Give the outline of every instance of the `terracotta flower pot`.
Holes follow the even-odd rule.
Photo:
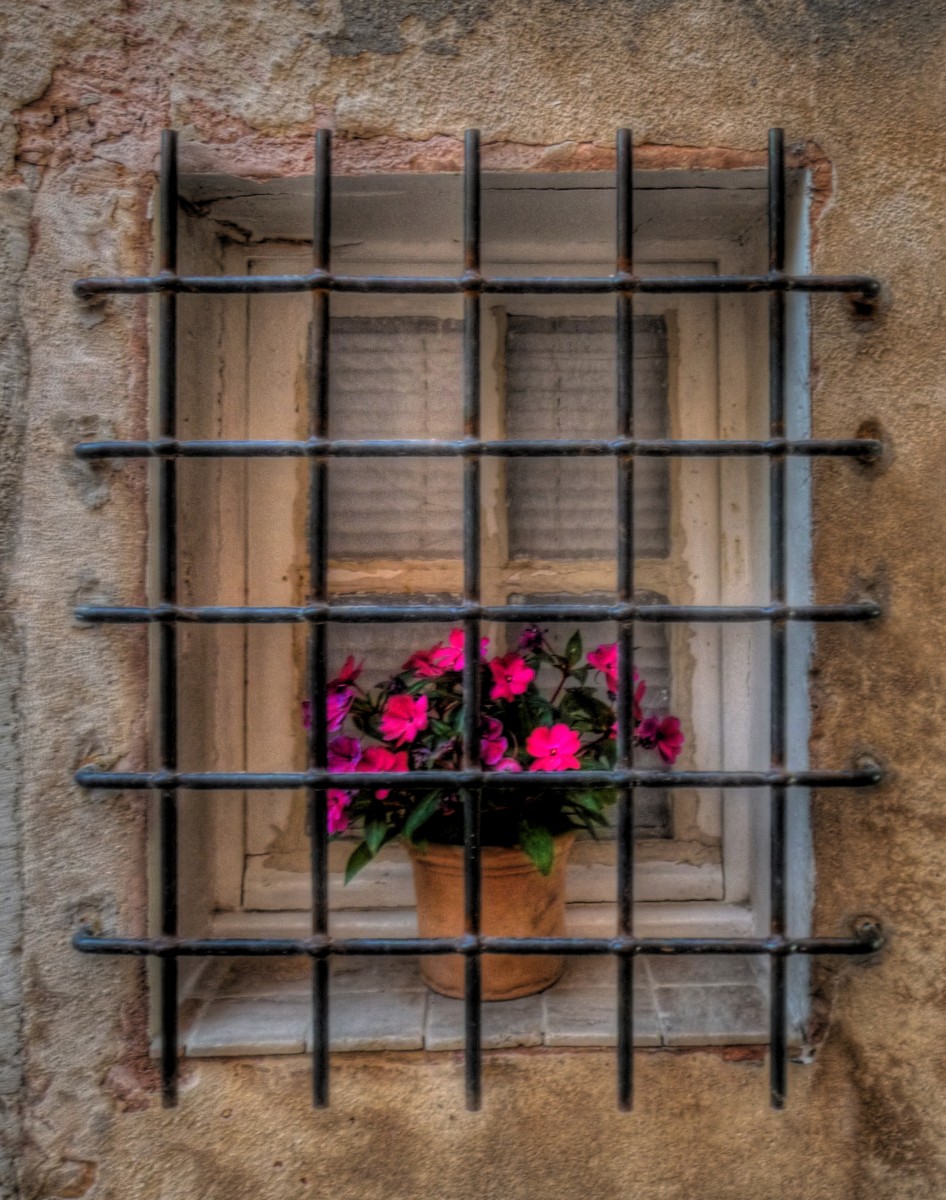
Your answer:
[[[481,930],[487,936],[530,937],[560,936],[564,935],[566,865],[575,835],[569,832],[555,838],[555,857],[551,874],[543,876],[519,847],[484,847],[481,852],[482,872]],[[463,850],[458,846],[430,844],[424,852],[411,847],[420,937],[457,937],[464,932]],[[483,956],[482,993],[484,1001],[512,999],[540,992],[555,983],[564,969],[564,957],[544,955],[521,956],[488,954]],[[441,994],[457,998],[464,994],[464,961],[461,955],[421,956],[421,974],[428,987]]]

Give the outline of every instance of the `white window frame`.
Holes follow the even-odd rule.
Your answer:
[[[673,797],[674,838],[643,843],[637,874],[637,928],[646,935],[736,935],[755,933],[764,922],[767,833],[762,795],[710,790]],[[672,509],[687,550],[684,564],[654,560],[638,567],[638,586],[665,594],[675,603],[759,604],[767,592],[767,528],[758,497],[765,494],[764,460],[676,459],[672,465]],[[765,307],[730,296],[637,297],[636,311],[665,314],[669,325],[671,436],[737,438],[766,436]],[[674,687],[689,687],[684,703],[700,765],[734,769],[760,765],[767,738],[767,626],[700,626],[669,626]],[[200,838],[212,848],[212,866],[202,890],[203,922],[216,935],[249,935],[305,929],[308,918],[308,870],[244,872],[249,838],[264,804],[275,827],[289,818],[288,793],[244,797],[210,795]],[[190,385],[213,393],[212,409],[181,415],[194,436],[273,437],[272,409],[260,406],[260,396],[305,412],[301,364],[279,353],[285,330],[277,315],[263,329],[253,310],[273,298],[243,298],[212,320],[219,370],[201,369]],[[285,656],[251,648],[242,630],[221,632],[235,653],[216,656],[213,687],[226,693],[213,718],[193,726],[204,750],[227,767],[248,762],[248,737],[267,736],[271,768],[285,765],[296,732],[254,722],[246,697],[296,694]],[[285,545],[275,536],[247,537],[248,525],[266,512],[266,500],[293,506],[299,497],[282,493],[291,473],[274,471],[268,484],[257,460],[256,482],[239,501],[238,472],[217,471],[219,544],[250,547],[234,578],[232,557],[218,554],[193,567],[222,603],[297,603],[296,584],[287,574],[285,595],[255,594],[252,579],[286,560]],[[750,172],[717,173],[719,228],[712,236],[687,237],[686,228],[638,238],[640,273],[744,273],[763,251],[758,226],[747,233],[726,207]],[[344,846],[331,848],[333,921],[341,934],[412,932],[410,869],[402,848],[392,847],[344,891],[338,875]],[[497,373],[502,312],[611,314],[614,300],[604,295],[576,309],[572,297],[484,297],[484,437],[500,435]],[[587,843],[570,872],[569,933],[593,933],[614,929],[613,868],[595,843]],[[307,269],[309,251],[305,245],[250,245],[215,239],[192,228],[193,251],[230,273],[293,273]],[[453,269],[456,245],[424,246],[423,256],[402,236],[366,259],[362,244],[338,247],[336,267],[374,273],[444,273]],[[442,298],[338,295],[332,309],[341,315],[446,314]],[[510,254],[505,267],[518,274],[545,273],[561,246]],[[346,591],[372,590],[364,567],[345,563],[334,566],[331,581]],[[806,420],[807,375],[803,320],[797,330],[799,419]],[[596,246],[580,259],[555,261],[556,274],[602,272]],[[426,561],[420,591],[450,590],[455,565],[444,566],[442,587]],[[691,632],[698,649],[685,672],[678,671]],[[205,350],[210,331],[204,328],[186,331]],[[705,853],[698,839],[718,838],[719,854]],[[712,745],[718,750],[715,764],[700,752]],[[559,577],[549,579],[549,590],[566,590]],[[682,180],[669,191],[687,192],[690,180]],[[186,379],[189,357],[185,345],[181,366]],[[206,666],[197,654],[191,662],[196,672]],[[535,590],[535,572],[521,590]],[[492,584],[486,570],[484,597]]]

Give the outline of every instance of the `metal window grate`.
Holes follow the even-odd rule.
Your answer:
[[[313,270],[300,276],[181,276],[177,268],[177,135],[163,134],[159,188],[160,262],[157,275],[137,278],[88,278],[74,284],[79,298],[112,293],[157,293],[158,413],[152,440],[84,443],[76,451],[81,458],[157,458],[157,602],[148,607],[81,606],[76,615],[90,622],[157,623],[158,768],[143,772],[80,770],[75,778],[82,787],[152,790],[159,800],[160,934],[152,937],[101,937],[84,928],[73,937],[76,948],[87,953],[154,956],[159,963],[161,1072],[165,1105],[176,1103],[179,956],[309,955],[312,959],[314,1104],[328,1104],[329,955],[465,955],[465,1071],[467,1106],[477,1110],[481,1101],[481,957],[484,953],[614,955],[618,963],[618,1106],[629,1110],[632,1098],[634,961],[638,954],[766,954],[771,962],[770,1086],[772,1106],[784,1106],[787,1062],[786,965],[789,955],[863,955],[881,948],[880,930],[865,921],[851,937],[790,938],[786,933],[786,790],[789,786],[858,787],[880,782],[881,769],[867,760],[850,769],[794,771],[786,764],[786,621],[850,621],[876,618],[881,608],[870,600],[834,605],[791,606],[786,599],[786,456],[845,456],[869,462],[879,457],[882,445],[874,439],[788,440],[785,436],[785,293],[846,293],[868,307],[880,293],[879,281],[865,276],[790,275],[785,272],[785,186],[783,133],[770,130],[768,149],[768,272],[758,275],[643,278],[633,273],[632,142],[628,129],[617,132],[616,270],[602,277],[486,277],[480,270],[480,143],[477,131],[465,137],[463,272],[453,277],[356,277],[333,274],[330,265],[330,134],[320,129],[315,146]],[[350,777],[327,770],[326,669],[327,623],[462,621],[465,634],[463,761],[458,771],[365,774],[363,783],[417,790],[448,784],[461,791],[465,816],[465,934],[449,939],[332,938],[328,932],[326,788],[350,783]],[[482,770],[478,738],[480,621],[616,621],[619,627],[618,762],[616,769],[520,776]],[[480,935],[480,800],[483,790],[536,785],[619,788],[618,933],[612,938],[499,938]],[[639,938],[633,932],[634,791],[642,787],[768,788],[771,808],[771,920],[769,936],[752,938]],[[636,769],[631,748],[634,622],[769,622],[771,630],[771,765],[762,771],[670,771]],[[483,456],[611,456],[618,464],[618,596],[615,604],[482,604],[480,596],[480,467]],[[770,603],[732,607],[634,603],[633,484],[637,457],[766,456],[770,463]],[[458,456],[463,459],[463,603],[393,606],[329,603],[327,588],[327,477],[331,458]],[[176,297],[181,292],[217,293],[311,291],[313,308],[308,437],[297,441],[179,441],[176,436]],[[618,375],[616,437],[599,439],[483,441],[480,429],[480,298],[484,293],[615,294]],[[687,441],[636,438],[633,381],[634,294],[639,293],[746,293],[767,292],[769,311],[769,437],[753,441]],[[308,603],[293,607],[178,606],[176,582],[176,459],[184,457],[262,457],[298,456],[310,459],[307,535],[310,566]],[[463,437],[455,440],[337,440],[328,438],[329,310],[332,291],[372,293],[460,293],[463,297]],[[177,625],[181,622],[304,622],[308,624],[307,691],[314,712],[305,772],[182,772],[177,769]],[[178,935],[178,818],[179,790],[301,788],[306,789],[311,834],[312,934],[303,938],[189,938]]]

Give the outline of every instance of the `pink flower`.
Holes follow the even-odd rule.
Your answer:
[[[604,675],[606,689],[610,695],[615,696],[618,690],[618,652],[617,643],[601,645],[587,655],[588,663]],[[633,700],[633,719],[639,722],[642,718],[641,702],[646,692],[646,683],[641,681],[635,690]],[[639,672],[633,669],[633,682],[639,682]]]
[[[606,689],[611,695],[616,694],[618,685],[617,673],[618,669],[618,652],[617,643],[599,645],[595,650],[588,653],[587,658],[588,663],[599,672],[604,674]]]
[[[399,751],[393,752],[385,747],[377,746],[372,746],[365,751],[355,769],[358,773],[396,771],[407,771],[409,767],[407,751]],[[378,789],[375,794],[377,798],[383,800],[389,795],[390,789]]]
[[[382,737],[387,740],[394,740],[396,745],[412,742],[427,725],[428,698],[423,695],[416,697],[404,693],[391,696],[386,703],[380,722],[380,729]]]
[[[360,742],[355,738],[344,736],[339,736],[331,740],[328,745],[328,767],[330,771],[350,771],[355,770],[362,754],[362,748]]]
[[[334,680],[330,681],[329,686],[338,685],[354,686],[363,670],[364,666],[364,662],[356,664],[355,659],[353,655],[348,655],[339,674]]]
[[[637,730],[637,736],[643,746],[657,749],[661,757],[668,765],[672,765],[679,755],[685,740],[678,718],[671,715],[663,718],[649,717],[641,723]]]
[[[513,652],[493,659],[488,665],[494,680],[490,695],[493,700],[501,699],[511,701],[515,696],[523,694],[535,677],[535,673],[518,654]]]
[[[335,732],[340,728],[349,712],[354,696],[357,680],[363,670],[364,662],[356,664],[354,656],[348,655],[338,677],[328,682],[327,708],[328,732]]]
[[[575,756],[580,748],[580,735],[565,724],[556,724],[551,727],[539,726],[532,731],[527,739],[526,750],[537,760],[529,766],[529,771],[559,771],[580,768],[579,760]]]
[[[462,671],[465,664],[464,643],[464,629],[457,628],[452,630],[449,636],[447,646],[434,648],[431,652],[431,657],[440,667],[442,672],[451,671]],[[482,638],[480,652],[481,656],[485,656],[489,643],[489,638]]]
[[[441,676],[446,669],[438,662],[438,655],[444,653],[444,646],[437,644],[429,650],[415,651],[403,665],[402,670],[414,672],[419,678],[435,678]]]
[[[352,800],[352,792],[336,789],[329,789],[327,793],[327,830],[330,835],[342,833],[349,827],[350,821],[347,814],[347,810]]]
[[[335,732],[340,728],[347,716],[353,702],[356,682],[363,669],[363,663],[356,664],[353,656],[348,656],[338,676],[327,684],[326,714],[328,732]],[[303,724],[306,729],[311,728],[312,715],[311,700],[304,700],[302,704]]]
[[[517,760],[508,757],[504,757],[495,764],[496,771],[517,773],[522,772],[523,768]]]
[[[520,651],[527,652],[536,652],[542,648],[544,641],[544,637],[545,631],[534,625],[527,627],[520,635],[518,641],[518,647]]]
[[[484,716],[483,721],[485,729],[481,742],[480,754],[483,765],[490,767],[495,766],[505,754],[509,743],[503,733],[502,723],[494,717]]]
[[[327,732],[335,732],[340,729],[346,718],[351,707],[354,697],[353,692],[346,688],[337,691],[330,688],[326,702]],[[311,728],[312,720],[312,708],[311,701],[303,700],[302,705],[303,726],[307,730]]]
[[[343,691],[330,691],[327,698],[327,710],[328,732],[336,732],[343,725],[353,702],[353,693],[347,689]]]

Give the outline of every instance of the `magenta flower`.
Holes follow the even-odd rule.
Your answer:
[[[346,831],[349,826],[350,821],[347,810],[351,803],[354,793],[337,789],[329,789],[327,793],[327,830],[330,835],[338,834]]]
[[[424,695],[414,697],[405,693],[392,695],[388,700],[380,720],[379,728],[384,739],[394,741],[397,746],[414,741],[418,734],[427,727],[428,698]]]
[[[341,728],[350,710],[354,697],[352,692],[347,689],[343,691],[330,691],[327,698],[327,727],[329,732],[335,732]]]
[[[539,726],[530,733],[526,745],[526,751],[536,759],[529,767],[529,771],[560,771],[580,768],[580,763],[576,755],[580,748],[580,735],[565,724],[556,724],[550,727]]]
[[[447,670],[438,660],[438,655],[444,653],[444,648],[440,643],[428,650],[415,651],[403,665],[402,670],[414,672],[419,678],[435,678],[440,676]]]
[[[513,652],[490,660],[489,667],[494,681],[490,693],[491,699],[512,701],[517,695],[524,694],[529,685],[535,677],[535,673],[518,654]]]
[[[656,748],[664,761],[670,766],[675,762],[681,751],[685,738],[680,726],[679,718],[668,716],[663,718],[649,717],[640,724],[636,732],[641,744],[647,748]]]
[[[364,662],[358,663],[357,664],[353,655],[349,655],[346,659],[341,670],[336,678],[330,682],[329,686],[338,685],[354,686],[356,683],[364,668]]]
[[[431,652],[432,659],[440,666],[442,671],[462,671],[465,665],[464,642],[464,629],[456,628],[450,632],[447,645],[442,647],[435,647]],[[489,643],[489,638],[482,638],[480,652],[481,656],[485,656]]]
[[[327,683],[327,697],[326,706],[327,726],[328,732],[336,732],[344,722],[352,705],[357,680],[363,669],[363,663],[356,664],[353,656],[348,656],[338,676]],[[312,715],[311,700],[304,700],[302,704],[303,724],[306,729],[311,728]]]
[[[517,760],[509,757],[504,757],[495,764],[496,771],[517,773],[522,772],[523,768]]]
[[[338,691],[329,690],[326,702],[327,731],[331,733],[337,732],[345,721],[354,699],[354,693],[346,688]],[[307,730],[311,728],[312,720],[312,708],[311,701],[303,700],[302,705],[303,726]]]
[[[356,769],[362,754],[362,747],[358,739],[346,736],[339,736],[331,740],[328,745],[328,767],[330,771],[352,771]]]
[[[617,673],[618,669],[618,652],[617,643],[599,645],[595,650],[588,653],[587,658],[588,663],[599,672],[604,674],[606,689],[612,695],[616,694],[618,685]]]
[[[545,632],[537,626],[533,625],[523,630],[518,639],[518,647],[521,652],[535,652],[541,649],[544,643],[544,636]]]
[[[494,717],[484,716],[483,721],[485,728],[481,741],[481,759],[483,764],[488,767],[496,766],[505,754],[508,746],[507,738],[503,734],[503,727],[501,722]]]
[[[407,751],[399,751],[393,752],[383,746],[372,746],[365,751],[355,769],[360,773],[390,771],[405,771],[409,769],[408,756]],[[385,799],[389,794],[390,789],[380,789],[375,792],[375,796],[381,800]]]
[[[587,655],[588,664],[604,675],[606,689],[610,695],[615,696],[618,690],[618,652],[617,643],[601,645]],[[643,718],[641,703],[646,692],[646,683],[641,681],[635,690],[633,700],[633,719],[638,722]],[[634,683],[639,681],[639,674],[636,668],[632,671]]]

